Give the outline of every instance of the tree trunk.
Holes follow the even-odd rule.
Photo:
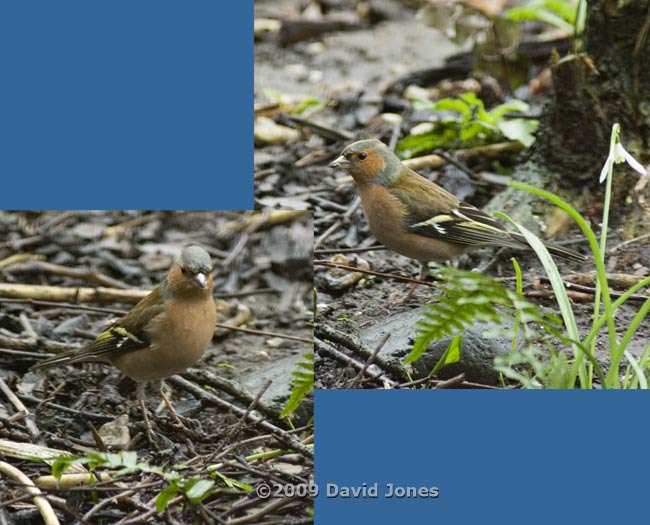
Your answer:
[[[578,208],[597,208],[602,199],[599,189],[598,176],[609,150],[609,141],[612,125],[616,122],[621,123],[621,138],[626,149],[645,166],[650,159],[650,40],[648,36],[650,26],[650,0],[597,0],[589,2],[584,40],[584,53],[554,58],[552,65],[554,92],[544,109],[540,128],[529,161],[519,168],[514,178],[558,192]],[[646,212],[634,202],[630,205],[625,203],[638,179],[634,171],[620,167],[615,169],[614,192],[614,204],[623,212],[615,215],[632,221],[630,235],[638,233],[639,226],[648,228],[648,220],[641,221]],[[532,208],[508,190],[502,193],[490,207],[495,209],[499,207],[509,208],[512,215],[525,223],[532,224]]]

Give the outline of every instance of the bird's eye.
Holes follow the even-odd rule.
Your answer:
[[[363,152],[362,152],[357,155],[358,159],[362,161],[366,159],[367,157],[367,153]]]
[[[185,268],[181,268],[181,271],[183,275],[186,275],[188,272],[189,271]]]

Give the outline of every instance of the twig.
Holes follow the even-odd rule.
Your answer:
[[[650,233],[646,233],[637,237],[624,241],[614,246],[607,251],[607,253],[613,253],[626,246],[630,244],[636,243],[645,239],[650,238]]]
[[[19,315],[19,320],[23,329],[24,333],[26,333],[29,337],[38,338],[38,334],[34,329],[31,323],[23,310]]]
[[[315,122],[295,115],[291,115],[287,118],[295,124],[308,128],[318,135],[329,140],[344,141],[349,141],[354,139],[355,135],[347,131],[332,128],[324,124]]]
[[[320,196],[314,195],[309,199],[318,204],[324,209],[328,209],[336,211],[341,213],[345,213],[348,211],[348,207],[342,205]]]
[[[555,297],[555,293],[551,290],[534,290],[530,291],[525,291],[523,295],[528,298],[551,298]],[[593,299],[593,295],[582,292],[567,290],[567,296],[571,299],[575,301],[590,301]]]
[[[213,273],[214,276],[219,275],[225,272],[225,270],[229,269],[232,263],[237,257],[241,252],[245,246],[248,242],[250,235],[248,232],[244,232],[239,238],[236,244],[233,248],[229,254],[219,267],[217,267]]]
[[[389,332],[384,335],[384,336],[376,347],[373,352],[368,358],[365,362],[362,368],[357,375],[350,383],[350,387],[353,388],[365,373],[367,369],[374,360],[388,340],[392,334]]]
[[[356,354],[368,359],[374,351],[366,345],[358,336],[340,331],[328,325],[320,323],[315,326],[315,336],[323,340],[333,341],[343,345]],[[395,359],[387,359],[377,355],[375,358],[375,364],[381,368],[388,371],[402,381],[406,381],[410,380],[405,370],[399,360]]]
[[[30,337],[18,339],[19,338],[7,337],[0,334],[0,346],[6,348],[13,350],[33,350],[35,351],[42,348],[48,351],[60,352],[69,349],[69,345],[45,339],[40,337],[38,338]],[[39,354],[34,354],[34,358],[40,358],[44,356]]]
[[[434,389],[441,389],[456,388],[465,383],[465,377],[464,372],[458,375],[446,380],[441,381],[435,385]]]
[[[342,253],[340,254],[351,253],[360,253],[372,251],[378,251],[387,250],[386,246],[378,245],[373,245],[373,246],[361,248],[360,247],[352,248],[340,248],[317,250],[313,253],[316,255],[326,255],[335,254]]]
[[[261,288],[257,289],[237,292],[229,293],[215,293],[213,297],[222,299],[231,298],[237,298],[249,296],[253,295],[272,294],[276,294],[281,292],[272,288]]]
[[[117,522],[117,525],[134,525],[146,523],[153,516],[158,513],[157,508],[149,509],[145,513],[138,515],[134,513]],[[186,497],[181,495],[174,498],[167,503],[167,509],[179,503]]]
[[[107,237],[125,234],[124,233],[129,229],[156,220],[160,218],[160,212],[153,212],[148,214],[142,215],[108,227],[103,231],[103,235]]]
[[[319,266],[344,269],[349,271],[358,272],[394,280],[405,282],[432,287],[436,287],[435,283],[430,282],[408,277],[392,274],[367,270],[347,265],[339,264],[324,260],[315,260],[313,264]]]
[[[515,141],[515,142],[500,143],[459,150],[455,151],[455,158],[466,160],[479,157],[494,159],[507,154],[516,153],[523,150],[524,146],[520,143]],[[441,168],[447,161],[439,155],[431,154],[403,161],[403,163],[413,170],[418,170],[425,167]]]
[[[0,303],[26,304],[36,306],[51,307],[67,309],[71,309],[93,313],[98,313],[116,315],[123,315],[127,312],[123,310],[89,306],[60,302],[35,300],[28,298],[6,298],[0,297]]]
[[[118,502],[138,492],[134,489],[129,489],[117,494],[113,494],[95,504],[83,517],[82,520],[89,521],[91,517],[99,511],[108,506],[113,505]]]
[[[606,275],[607,281],[610,287],[614,287],[629,288],[638,284],[649,277],[645,275],[637,275],[622,273],[613,273],[607,272]],[[597,276],[596,272],[587,272],[583,273],[579,273],[563,276],[563,280],[579,285],[592,286],[596,284],[597,280]]]
[[[225,393],[234,398],[243,404],[248,404],[252,403],[255,397],[251,392],[243,387],[236,381],[224,378],[204,368],[200,369],[196,369],[186,371],[182,373],[182,377],[196,384],[202,384]],[[278,414],[277,410],[263,402],[257,402],[258,410],[269,418],[275,418]]]
[[[34,420],[33,415],[16,395],[9,387],[4,380],[0,377],[0,389],[14,406],[18,412],[24,416],[27,429],[30,435],[37,441],[41,441],[41,434]]]
[[[19,239],[0,242],[0,248],[9,247],[17,251],[24,247],[32,244],[36,244],[43,240],[43,237],[40,235],[35,235],[33,236],[27,237]]]
[[[268,176],[272,175],[272,174],[276,173],[276,168],[274,167],[270,168],[264,169],[254,172],[254,181],[257,181],[262,180]]]
[[[290,335],[258,330],[247,328],[238,327],[223,323],[216,323],[216,328],[222,328],[230,330],[242,332],[250,334],[263,336],[268,337],[275,337],[290,340],[311,344],[313,342],[309,339]]]
[[[341,219],[339,219],[333,224],[320,236],[315,240],[314,245],[314,250],[319,246],[343,224],[343,222],[348,220],[360,205],[361,203],[360,197],[357,196],[346,212],[343,215]]]
[[[309,448],[305,446],[285,431],[254,414],[250,413],[245,417],[249,421],[266,432],[272,434],[275,439],[292,449],[313,460],[314,455],[313,451]],[[212,393],[204,390],[200,387],[179,376],[173,376],[166,381],[176,385],[192,393],[195,397],[225,409],[231,411],[240,416],[244,415],[246,411],[236,406],[221,399]]]
[[[397,123],[392,125],[391,130],[391,135],[388,144],[389,149],[393,152],[395,148],[399,139],[399,136],[401,131],[401,127],[399,123]]]
[[[217,454],[223,447],[226,441],[234,440],[240,432],[245,420],[258,403],[263,395],[268,389],[272,383],[272,380],[267,380],[262,386],[243,414],[242,415],[237,423],[222,440],[221,445],[216,451]]]
[[[359,370],[363,369],[364,364],[355,360],[332,346],[317,338],[314,338],[314,348],[318,353],[327,355]],[[382,383],[392,388],[396,388],[398,383],[388,378],[383,370],[378,373],[373,372],[367,369],[363,373],[371,379]]]
[[[115,420],[113,416],[92,412],[85,410],[81,411],[43,399],[40,399],[30,395],[24,394],[19,394],[20,398],[31,403],[37,404],[37,410],[42,406],[46,406],[56,410],[74,415],[83,419],[92,419],[106,422]]]
[[[250,233],[258,231],[264,227],[269,227],[293,221],[303,216],[312,214],[312,212],[307,210],[265,210],[262,212],[257,212],[242,219],[231,221],[224,225],[224,230],[236,232],[246,231]]]
[[[33,496],[33,500],[41,515],[46,525],[59,525],[59,521],[50,504],[42,495],[41,491],[34,484],[24,473],[15,467],[5,462],[0,462],[0,472],[16,480],[22,484],[22,489]]]
[[[440,389],[453,387],[475,389],[486,389],[501,390],[503,388],[479,383],[464,381],[464,374],[459,374],[459,375],[447,380],[441,380],[430,377],[426,377],[397,385],[397,388],[410,388],[414,386],[431,384],[434,385],[434,389]],[[462,375],[462,381],[459,379]]]
[[[116,279],[110,277],[101,273],[83,269],[71,268],[64,266],[43,261],[33,260],[22,264],[11,267],[11,273],[41,272],[68,277],[95,283],[104,286],[120,289],[130,289],[130,286]]]
[[[295,498],[279,498],[272,500],[259,510],[243,517],[228,520],[228,525],[242,525],[250,523],[261,523],[260,519],[274,510],[281,508],[291,503],[297,499]]]
[[[488,185],[483,181],[479,180],[475,172],[469,168],[466,164],[456,159],[452,156],[448,154],[442,149],[437,149],[433,152],[443,158],[447,163],[451,164],[467,175],[472,183],[476,185]]]
[[[576,299],[583,300],[587,298],[590,299],[596,294],[596,288],[579,284],[570,281],[562,280],[568,292],[574,294]],[[634,294],[628,297],[628,300],[635,301],[647,301],[650,297],[638,294]],[[625,293],[610,290],[610,296],[614,298],[621,297]],[[540,277],[539,281],[547,284],[551,281],[546,277]],[[532,294],[534,292],[526,292]]]

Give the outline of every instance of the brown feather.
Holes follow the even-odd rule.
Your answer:
[[[511,232],[491,216],[471,205],[461,201],[451,193],[405,166],[384,144],[377,140],[362,140],[354,143],[345,148],[342,154],[349,163],[348,171],[354,179],[360,193],[365,217],[371,230],[377,239],[390,249],[405,256],[424,261],[444,261],[481,246],[505,246],[520,249],[531,249],[521,235]],[[552,253],[567,259],[585,261],[583,256],[567,249],[546,245]]]

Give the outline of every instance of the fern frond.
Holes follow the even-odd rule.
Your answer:
[[[524,326],[527,340],[534,337],[544,339],[547,345],[552,338],[560,339],[563,344],[567,342],[557,317],[548,315],[539,307],[528,301],[522,296],[490,277],[479,273],[458,270],[446,267],[439,267],[437,277],[442,282],[439,287],[443,293],[436,303],[428,306],[416,324],[417,337],[413,349],[405,359],[406,364],[418,360],[432,342],[448,336],[455,336],[460,334],[473,324],[479,322],[502,325],[504,320],[509,318],[514,319],[518,314],[520,324]],[[531,324],[538,326],[541,332],[529,329]]]
[[[290,397],[282,411],[279,417],[283,418],[295,412],[306,395],[313,391],[314,387],[314,357],[312,353],[303,355],[304,361],[299,361],[296,365],[297,370],[292,373],[293,379],[291,383],[292,388]]]

